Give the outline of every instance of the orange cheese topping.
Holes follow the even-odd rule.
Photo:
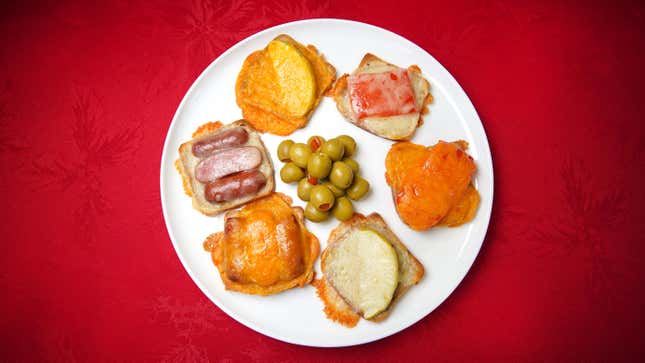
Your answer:
[[[271,133],[282,136],[288,135],[307,124],[311,111],[305,116],[294,116],[281,104],[278,77],[266,49],[262,49],[251,53],[245,60],[236,81],[235,89],[237,105],[241,108],[243,117],[258,131]],[[305,56],[312,66],[316,83],[316,98],[312,110],[317,106],[325,92],[331,87],[336,75],[335,70],[313,46],[305,46],[292,39],[283,39],[283,41],[288,41],[294,46]]]
[[[468,188],[471,184],[471,178],[476,169],[475,165],[471,157],[464,152],[460,144],[441,141],[431,148],[407,142],[402,142],[394,144],[389,151],[386,158],[386,181],[391,186],[397,211],[402,220],[414,230],[426,230],[441,222],[455,206],[459,206],[444,224],[453,226],[465,222],[464,217],[472,218],[474,211],[479,201],[479,196],[474,188],[466,195]],[[463,201],[464,195],[468,199]]]
[[[273,193],[268,196],[254,201],[239,210],[228,212],[225,221],[224,231],[210,235],[204,243],[204,249],[211,252],[212,260],[219,270],[223,283],[227,289],[253,294],[269,295],[297,286],[305,286],[314,278],[313,265],[320,248],[317,238],[306,229],[303,223],[303,212],[301,208],[290,207],[291,199],[280,193]]]
[[[315,280],[312,283],[316,289],[317,294],[324,304],[324,312],[328,318],[345,326],[351,328],[357,325],[360,319],[360,315],[355,312],[351,308],[325,279],[321,279]]]
[[[215,132],[223,126],[223,123],[220,121],[211,121],[199,126],[192,134],[192,138],[196,138],[201,136],[204,135]]]

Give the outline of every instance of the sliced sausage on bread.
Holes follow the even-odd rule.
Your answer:
[[[393,140],[406,140],[411,138],[417,128],[422,122],[422,115],[427,112],[427,106],[432,100],[429,83],[422,75],[420,68],[416,66],[408,67],[406,76],[409,80],[414,98],[413,102],[414,110],[407,108],[401,108],[400,111],[405,113],[399,114],[388,112],[388,116],[377,116],[359,115],[352,105],[351,92],[347,77],[355,77],[362,74],[372,74],[388,72],[401,72],[401,68],[385,61],[368,52],[361,61],[358,67],[351,75],[345,74],[338,79],[332,90],[333,97],[339,111],[348,121],[380,137]]]
[[[224,125],[220,122],[210,122],[198,128],[193,135],[193,139],[181,145],[179,149],[179,159],[176,160],[175,165],[182,178],[186,194],[192,197],[193,208],[207,215],[215,215],[271,193],[275,186],[272,162],[258,132],[244,119]]]

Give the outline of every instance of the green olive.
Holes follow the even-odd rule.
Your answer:
[[[294,143],[290,148],[289,153],[289,157],[294,164],[301,168],[306,168],[308,159],[311,155],[311,150],[307,144],[301,143]]]
[[[356,144],[355,140],[351,137],[347,135],[342,135],[335,138],[338,140],[344,145],[345,155],[346,156],[352,156],[354,153],[356,149]]]
[[[297,193],[299,198],[304,201],[309,201],[310,199],[310,194],[311,190],[314,186],[306,179],[308,178],[303,178],[298,182]]]
[[[342,189],[346,189],[352,184],[353,176],[353,171],[348,165],[340,161],[338,161],[333,163],[332,169],[329,176],[329,180],[336,186]]]
[[[345,163],[350,167],[355,175],[358,174],[360,168],[358,163],[355,160],[348,157],[345,157],[341,160]]]
[[[323,185],[329,189],[334,195],[337,198],[342,196],[346,193],[345,192],[343,189],[339,188],[332,183],[328,181],[326,181],[321,185]]]
[[[314,222],[321,222],[329,218],[329,212],[322,212],[316,209],[310,201],[306,206],[305,209],[304,214],[306,218]]]
[[[288,139],[283,141],[279,144],[277,151],[278,155],[278,159],[283,162],[287,162],[290,160],[289,151],[294,142]]]
[[[350,187],[346,190],[347,196],[353,200],[358,200],[364,196],[369,190],[369,183],[364,179],[360,177],[356,177],[354,181]]]
[[[296,182],[305,177],[304,171],[298,167],[295,163],[289,162],[282,167],[280,171],[280,176],[283,182],[288,183]]]
[[[328,211],[334,206],[335,198],[333,194],[328,188],[323,185],[316,185],[311,189],[310,194],[310,198],[309,202],[318,210],[323,212]]]
[[[307,170],[310,175],[318,179],[326,178],[331,170],[332,162],[330,158],[326,154],[319,152],[315,152],[309,159],[307,165]]]
[[[311,150],[315,152],[316,151],[324,144],[325,140],[323,137],[315,135],[316,136],[312,136],[308,139],[307,144],[311,149]]]
[[[333,161],[337,161],[341,160],[344,154],[344,148],[343,143],[336,139],[332,139],[327,141],[321,146],[320,151],[328,155]]]
[[[344,221],[350,218],[354,213],[353,207],[351,201],[345,197],[341,197],[337,199],[335,204],[332,210],[332,215],[340,221]]]

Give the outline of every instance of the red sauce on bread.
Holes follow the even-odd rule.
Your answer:
[[[419,111],[416,106],[412,84],[407,70],[399,68],[395,70],[378,73],[366,73],[351,75],[347,78],[351,108],[359,120],[368,117],[385,117],[406,114]]]

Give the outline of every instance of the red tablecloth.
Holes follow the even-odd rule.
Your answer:
[[[217,2],[198,0],[190,2],[20,2],[0,4],[0,138],[3,251],[0,255],[1,312],[0,317],[0,361],[344,361],[475,360],[504,361],[585,360],[612,361],[643,358],[643,307],[644,205],[643,108],[645,13],[642,3],[602,2],[591,3],[487,1],[352,2],[307,1],[288,3],[282,0]],[[311,17],[339,17],[368,22],[399,33],[429,51],[455,76],[475,104],[489,137],[495,169],[495,199],[490,228],[479,257],[461,285],[436,311],[401,333],[367,345],[337,349],[318,349],[290,345],[258,334],[231,319],[208,300],[193,283],[178,260],[165,229],[159,197],[159,173],[162,144],[175,109],[192,82],[209,63],[231,45],[260,30],[284,22]]]

